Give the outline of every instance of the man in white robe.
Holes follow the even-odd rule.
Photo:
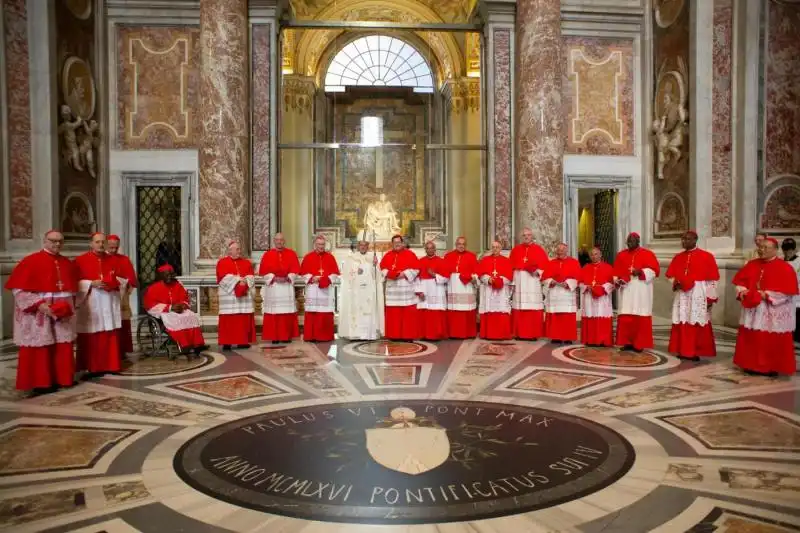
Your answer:
[[[373,340],[382,336],[384,331],[383,309],[384,305],[382,285],[383,281],[378,265],[380,258],[377,253],[369,254],[369,243],[363,240],[358,243],[357,250],[351,252],[342,263],[341,274],[341,296],[338,332],[340,337],[348,339],[363,340]]]

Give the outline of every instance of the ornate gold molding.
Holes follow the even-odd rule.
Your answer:
[[[457,115],[468,112],[479,112],[481,105],[480,80],[475,78],[462,78],[448,83],[446,93],[450,108],[453,114]]]
[[[314,96],[316,89],[316,85],[313,78],[302,76],[284,76],[282,82],[282,90],[284,111],[293,111],[302,114],[312,109]]]

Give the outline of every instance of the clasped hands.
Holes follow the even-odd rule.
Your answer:
[[[567,289],[569,289],[569,287],[568,283],[564,282],[556,282],[555,280],[551,280],[549,283],[549,288],[553,288],[557,286]]]
[[[170,307],[170,311],[179,314],[185,311],[187,307],[186,304],[180,303],[176,303],[178,304],[174,304]]]

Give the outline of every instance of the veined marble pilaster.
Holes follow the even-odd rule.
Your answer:
[[[712,215],[711,228],[713,237],[731,236],[732,202],[733,198],[732,175],[732,129],[733,81],[732,75],[733,57],[733,0],[714,0],[713,13],[713,52],[712,151]]]
[[[218,258],[224,251],[226,238],[238,239],[246,253],[249,249],[250,224],[249,219],[249,193],[247,186],[250,154],[249,147],[250,124],[249,103],[248,0],[200,0],[201,92],[200,118],[202,124],[199,155],[199,193],[200,259]]]
[[[488,165],[487,174],[486,247],[497,238],[506,249],[513,245],[514,177],[514,101],[513,97],[515,73],[514,4],[501,0],[483,2],[481,7],[486,25],[484,29],[485,55],[482,70],[482,81],[486,97],[486,117],[487,123],[486,136]]]
[[[515,222],[518,230],[529,226],[533,231],[535,239],[549,249],[562,240],[563,210],[563,154],[564,148],[563,111],[561,101],[562,70],[561,0],[519,0],[517,4],[515,72],[516,76],[516,127],[515,138],[517,153],[515,193]]]
[[[3,41],[0,45],[5,47],[5,67],[6,99],[1,104],[6,108],[6,129],[3,133],[4,152],[8,162],[7,167],[9,175],[8,198],[4,208],[9,211],[10,229],[8,236],[12,239],[29,239],[33,237],[32,177],[31,158],[31,121],[29,63],[28,12],[26,0],[4,0],[2,12],[3,21],[0,27],[4,30],[2,35]]]
[[[272,153],[271,116],[274,111],[271,106],[273,91],[272,59],[273,53],[272,41],[273,37],[273,23],[260,23],[252,25],[251,31],[252,77],[252,129],[253,133],[252,160],[252,250],[267,250],[270,246],[271,195]]]

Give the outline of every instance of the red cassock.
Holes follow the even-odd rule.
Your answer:
[[[546,309],[545,324],[545,336],[556,341],[572,341],[577,340],[577,308],[566,312],[552,310],[553,304],[553,297],[551,293],[550,300],[551,309]],[[563,259],[554,258],[547,263],[542,274],[542,280],[553,280],[560,284],[570,280],[574,280],[576,287],[582,276],[580,264],[575,258],[567,257]],[[575,300],[575,293],[571,292],[569,297],[573,303]]]
[[[611,265],[602,261],[596,264],[592,263],[585,265],[582,269],[580,282],[591,296],[593,305],[602,298],[607,298],[608,306],[608,316],[586,316],[587,309],[583,310],[584,314],[581,318],[581,343],[586,345],[613,346],[613,311],[611,307],[610,296],[606,291],[605,284],[613,284],[613,269]],[[601,309],[592,309],[597,312]]]
[[[78,285],[72,262],[63,256],[51,254],[43,250],[27,256],[14,267],[5,285],[6,289],[15,291],[14,339],[19,347],[17,366],[16,389],[29,390],[36,388],[48,388],[54,385],[71,386],[74,380],[75,366],[73,343],[74,335],[74,294],[78,292]],[[41,303],[47,303],[58,316],[54,319],[43,315],[37,311]]]
[[[218,325],[218,345],[247,345],[257,343],[256,326],[253,312],[243,312],[241,313],[220,313]],[[219,284],[225,276],[230,275],[242,278],[255,275],[251,260],[241,257],[236,259],[226,256],[218,261],[216,268],[217,283]],[[249,285],[239,284],[234,290],[234,298],[249,296],[250,290]]]
[[[515,338],[526,340],[532,340],[544,336],[544,309],[516,309],[512,307],[512,326]],[[549,260],[546,251],[539,245],[534,243],[528,244],[517,244],[513,249],[509,257],[514,271],[524,271],[532,273],[538,270],[543,270]],[[515,287],[515,291],[522,290],[522,287]]]
[[[484,339],[499,340],[507,340],[512,338],[510,303],[506,304],[499,300],[497,309],[492,306],[483,308],[487,310],[481,313],[480,320],[480,337]],[[511,262],[507,257],[500,255],[496,256],[490,255],[483,258],[478,264],[477,273],[480,279],[487,275],[491,278],[489,286],[483,290],[487,292],[491,290],[493,295],[498,291],[503,291],[501,298],[508,296],[508,290],[503,279],[513,280],[513,271]]]
[[[620,294],[618,305],[616,344],[622,346],[632,345],[636,351],[654,347],[652,329],[652,308],[645,314],[639,314],[627,313],[623,302],[624,296]],[[660,267],[654,252],[639,246],[634,252],[624,249],[618,253],[613,265],[614,276],[626,282],[631,280],[631,270],[642,270],[646,268],[652,269],[657,278],[660,273]],[[639,279],[644,279],[642,275]]]
[[[314,342],[328,342],[334,340],[335,333],[333,299],[331,293],[332,276],[339,276],[340,272],[335,257],[329,252],[320,253],[313,251],[304,256],[299,272],[301,276],[319,277],[316,288],[314,283],[307,287],[304,317],[303,337],[305,341]]]
[[[121,295],[122,315],[122,327],[120,333],[120,344],[122,353],[129,353],[133,352],[132,332],[130,314],[129,294]],[[126,255],[117,253],[115,254],[109,254],[109,258],[114,262],[117,276],[126,279],[128,283],[129,290],[138,287],[138,281],[137,276],[131,261]]]
[[[419,337],[426,340],[440,340],[448,338],[446,300],[447,296],[446,286],[441,286],[441,301],[433,301],[438,295],[426,295],[429,305],[423,307],[443,307],[440,309],[418,307]],[[450,274],[443,258],[438,256],[430,257],[425,256],[419,259],[420,269],[418,280],[430,280],[435,279],[435,275],[429,274],[430,270],[442,277],[449,278]]]
[[[273,284],[265,289],[265,297],[277,299],[270,307],[276,311],[271,313],[266,312],[269,302],[261,304],[265,311],[263,316],[262,333],[262,341],[287,342],[294,338],[299,336],[299,329],[297,313],[294,304],[294,288],[290,279],[288,283],[279,283],[273,279]],[[278,250],[274,248],[263,254],[259,267],[259,276],[272,274],[277,278],[286,279],[290,274],[299,276],[300,264],[297,254],[289,248]]]
[[[715,341],[712,325],[705,308],[709,304],[717,301],[715,290],[701,302],[696,302],[692,297],[695,291],[699,290],[698,282],[717,282],[720,278],[716,260],[712,254],[699,248],[678,253],[671,261],[665,276],[681,284],[676,296],[677,301],[673,304],[679,306],[678,314],[689,315],[690,320],[673,320],[668,351],[686,357],[712,357],[716,355]],[[691,315],[701,315],[705,323],[701,324],[690,319]],[[699,309],[689,308],[697,305],[703,306]],[[681,307],[688,308],[681,311]],[[673,316],[676,314],[673,308]]]
[[[163,281],[157,281],[149,286],[146,291],[144,297],[144,304],[146,309],[149,310],[159,305],[164,305],[163,313],[172,312],[172,305],[181,304],[188,307],[190,301],[189,295],[181,283],[176,281],[172,283],[168,284]],[[196,327],[177,330],[172,330],[165,327],[171,338],[178,344],[181,349],[186,349],[203,346],[205,343],[200,327]]]
[[[121,327],[91,332],[80,332],[81,328],[80,323],[77,338],[77,353],[76,366],[78,371],[85,370],[92,373],[119,372],[121,368],[122,349],[120,343]],[[75,258],[74,262],[76,271],[79,281],[89,281],[100,280],[104,282],[108,293],[119,292],[120,284],[117,278],[117,261],[104,252],[99,254],[89,251]],[[99,313],[114,312],[104,309],[92,313]],[[113,324],[113,319],[106,316],[102,322],[111,321]],[[98,318],[93,316],[89,319],[94,323]],[[115,311],[121,314],[121,310]]]
[[[384,319],[385,325],[385,337],[394,340],[413,340],[419,337],[417,306],[413,280],[406,280],[403,276],[404,270],[419,270],[419,260],[412,250],[404,249],[398,252],[392,250],[386,253],[380,262],[380,270],[387,270],[387,279],[385,297]],[[397,284],[391,284],[388,280],[397,281]]]
[[[748,288],[748,294],[740,298],[743,308],[742,319],[738,331],[733,363],[744,369],[760,373],[777,373],[785,375],[793,375],[796,371],[796,362],[792,332],[794,328],[794,299],[798,294],[798,283],[796,274],[792,266],[784,260],[776,258],[768,261],[757,259],[748,262],[733,278],[733,285]],[[766,291],[766,298],[762,297],[758,291]]]
[[[473,338],[477,335],[477,309],[474,289],[471,295],[454,293],[453,288],[449,286],[448,292],[447,327],[450,338],[462,339]],[[476,255],[469,251],[460,252],[454,250],[446,253],[443,259],[445,267],[450,274],[457,274],[461,283],[466,284],[471,283],[473,274],[477,273],[478,260]],[[454,309],[463,305],[472,309]],[[468,298],[471,304],[461,301]]]

